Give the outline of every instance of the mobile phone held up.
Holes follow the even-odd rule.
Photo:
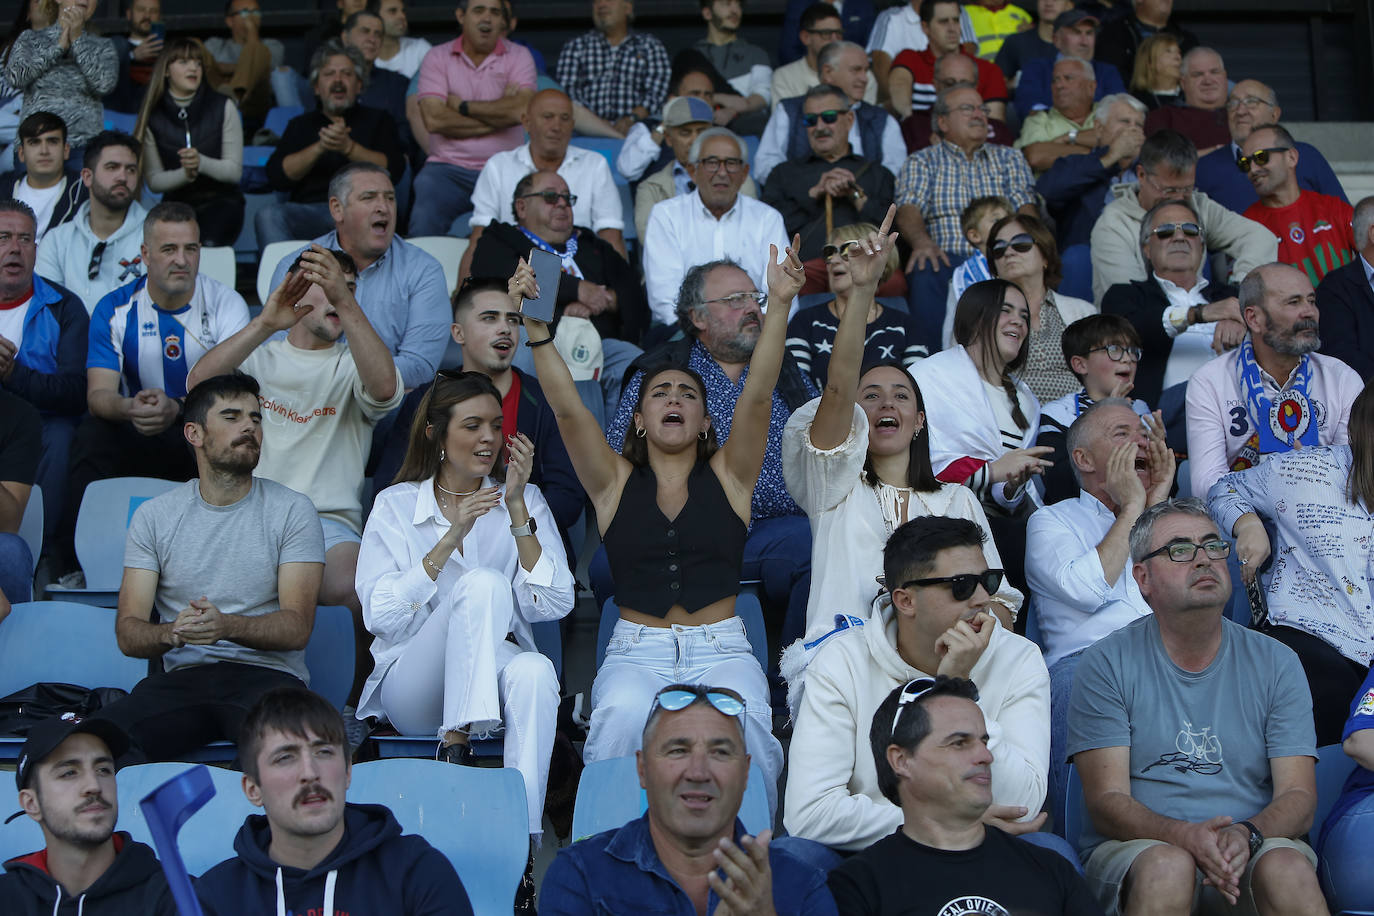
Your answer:
[[[522,305],[521,312],[523,316],[549,323],[553,322],[559,283],[561,278],[562,264],[559,255],[534,247],[530,252],[529,263],[534,272],[540,296],[536,299],[525,299]]]

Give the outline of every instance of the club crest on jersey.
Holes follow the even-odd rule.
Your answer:
[[[1305,232],[1297,222],[1291,223],[1288,229],[1289,238],[1295,244],[1302,244],[1305,239]]]
[[[175,335],[168,335],[164,341],[164,356],[170,360],[175,360],[181,357],[182,351],[180,336]]]

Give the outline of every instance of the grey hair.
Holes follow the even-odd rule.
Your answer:
[[[977,89],[976,85],[970,82],[961,81],[950,86],[937,94],[932,110],[933,115],[938,116],[948,115],[951,109],[948,103],[948,98],[951,93],[961,90],[970,88]]]
[[[348,164],[339,169],[332,177],[329,183],[327,194],[329,199],[337,199],[342,203],[346,203],[351,192],[354,176],[364,173],[375,173],[385,176],[390,184],[391,180],[390,174],[386,169],[373,163],[362,161],[355,161]]]
[[[1096,81],[1096,72],[1090,62],[1080,57],[1069,55],[1064,55],[1054,62],[1054,66],[1063,61],[1073,61],[1080,65],[1080,68],[1088,80]]]
[[[1147,211],[1140,224],[1139,237],[1139,244],[1143,250],[1146,246],[1153,227],[1152,224],[1155,216],[1159,211],[1168,206],[1181,206],[1188,210],[1193,216],[1193,220],[1205,233],[1205,229],[1197,210],[1191,201],[1180,199],[1167,199],[1159,201]]]
[[[866,54],[863,47],[853,42],[847,41],[836,41],[827,44],[819,52],[817,58],[817,73],[822,72],[827,67],[831,66],[844,51],[851,49],[856,49],[860,52]]]
[[[705,143],[716,137],[726,137],[732,140],[737,146],[740,158],[748,163],[748,153],[746,145],[739,136],[729,129],[724,127],[712,127],[702,132],[693,142],[690,148],[688,159],[689,164],[695,165],[699,162],[701,150]]]
[[[698,332],[691,319],[693,315],[705,311],[705,283],[710,273],[718,268],[729,267],[743,270],[739,263],[728,257],[693,266],[687,271],[680,286],[675,309],[681,330],[690,338],[695,338]]]
[[[1128,93],[1122,92],[1106,95],[1095,103],[1093,110],[1094,122],[1100,125],[1109,115],[1111,106],[1117,103],[1127,104],[1132,110],[1145,115],[1149,110],[1141,101]]]
[[[1265,299],[1267,292],[1267,286],[1263,277],[1264,268],[1272,265],[1260,265],[1251,270],[1240,283],[1238,292],[1239,306],[1243,320],[1247,308],[1253,306],[1263,311],[1265,307]]]
[[[1247,81],[1256,83],[1263,88],[1269,97],[1269,104],[1273,107],[1278,107],[1278,99],[1276,91],[1268,84],[1253,78],[1247,78]],[[1235,91],[1234,86],[1228,94],[1228,99]]]
[[[1153,529],[1158,520],[1168,515],[1181,514],[1202,518],[1215,523],[1208,511],[1205,503],[1197,497],[1167,499],[1146,508],[1132,527],[1129,537],[1130,552],[1133,563],[1141,563],[1151,551],[1150,545],[1153,534]]]
[[[847,93],[832,84],[821,83],[808,89],[802,97],[802,105],[811,100],[821,98],[834,98],[841,101],[845,109],[849,110],[851,101]]]
[[[1085,446],[1086,442],[1095,431],[1095,415],[1106,408],[1123,407],[1134,412],[1133,404],[1127,398],[1109,397],[1098,400],[1083,410],[1070,426],[1066,435],[1066,448],[1070,466],[1075,480],[1081,488],[1082,484],[1081,472],[1073,458],[1073,454],[1077,449]]]
[[[361,52],[356,47],[345,45],[338,37],[328,39],[317,48],[311,56],[308,77],[310,85],[314,86],[327,60],[336,56],[344,56],[349,59],[364,91],[367,87],[366,64]]]
[[[0,212],[11,212],[26,216],[34,227],[35,234],[37,229],[37,220],[34,210],[26,203],[16,198],[0,198]]]
[[[1221,63],[1223,70],[1225,69],[1225,64],[1223,56],[1219,52],[1212,48],[1204,46],[1198,46],[1191,49],[1182,57],[1181,61],[1180,70],[1181,74],[1186,74],[1188,65],[1191,59],[1202,54],[1213,54]]]
[[[1368,245],[1369,230],[1374,226],[1374,196],[1368,196],[1359,201],[1355,207],[1352,224],[1353,231],[1357,248],[1363,248]]]

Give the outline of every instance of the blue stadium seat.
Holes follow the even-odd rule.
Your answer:
[[[767,634],[760,603],[755,593],[743,589],[736,599],[735,612],[743,622],[754,654],[763,669],[768,671],[769,661]],[[604,604],[598,631],[596,664],[598,671],[601,666],[615,625],[619,618],[619,610],[612,596]]]
[[[29,547],[35,568],[30,569],[30,576],[34,574],[41,551],[44,534],[44,501],[41,486],[35,485],[31,488],[28,501],[17,533]]]
[[[178,834],[183,824],[216,794],[208,769],[201,765],[180,772],[154,788],[139,804],[153,838],[153,843],[180,916],[202,916],[202,911],[190,877],[182,860],[177,841]]]
[[[1333,744],[1318,748],[1318,758],[1315,769],[1317,796],[1317,803],[1312,827],[1309,833],[1311,844],[1314,848],[1319,845],[1325,821],[1342,792],[1345,782],[1356,767],[1355,762],[1346,755],[1341,744]]]
[[[606,159],[614,181],[618,185],[625,185],[629,183],[618,171],[615,164],[624,141],[622,139],[584,136],[576,136],[572,140],[570,145],[599,153]]]
[[[107,109],[103,112],[103,125],[105,129],[118,131],[128,134],[132,134],[136,126],[137,118],[136,114],[118,112]]]
[[[313,629],[305,651],[305,665],[310,674],[310,688],[340,710],[345,706],[354,675],[355,641],[352,612],[346,606],[319,606],[316,610]]]
[[[242,790],[242,774],[238,771],[208,766],[208,772],[215,789],[214,795],[180,827],[178,843],[185,868],[191,875],[200,875],[218,863],[235,855],[233,848],[234,837],[248,815],[262,812],[248,801]],[[168,780],[191,767],[187,762],[163,762],[129,766],[119,770],[116,776],[120,811],[117,829],[128,831],[135,840],[151,844],[153,836],[139,801]]]
[[[1065,788],[1064,812],[1055,812],[1060,827],[1059,832],[1076,851],[1080,848],[1080,839],[1085,828],[1090,827],[1090,822],[1082,785],[1075,766],[1071,764],[1068,769],[1068,776]]]
[[[264,128],[271,131],[279,136],[283,135],[287,125],[292,119],[304,113],[304,108],[300,106],[276,106],[269,110],[264,121]]]
[[[422,760],[397,759],[368,762],[353,767],[348,801],[386,805],[395,815],[405,833],[420,834],[448,858],[457,871],[467,891],[475,916],[509,916],[529,852],[528,814],[523,779],[515,769],[473,768]]]

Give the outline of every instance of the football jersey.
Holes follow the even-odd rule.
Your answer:
[[[1247,209],[1242,215],[1265,226],[1278,238],[1278,260],[1303,270],[1315,288],[1328,272],[1348,263],[1354,258],[1356,249],[1352,227],[1353,207],[1341,199],[1309,190],[1302,190],[1297,201],[1287,207],[1271,208],[1258,201]]]

